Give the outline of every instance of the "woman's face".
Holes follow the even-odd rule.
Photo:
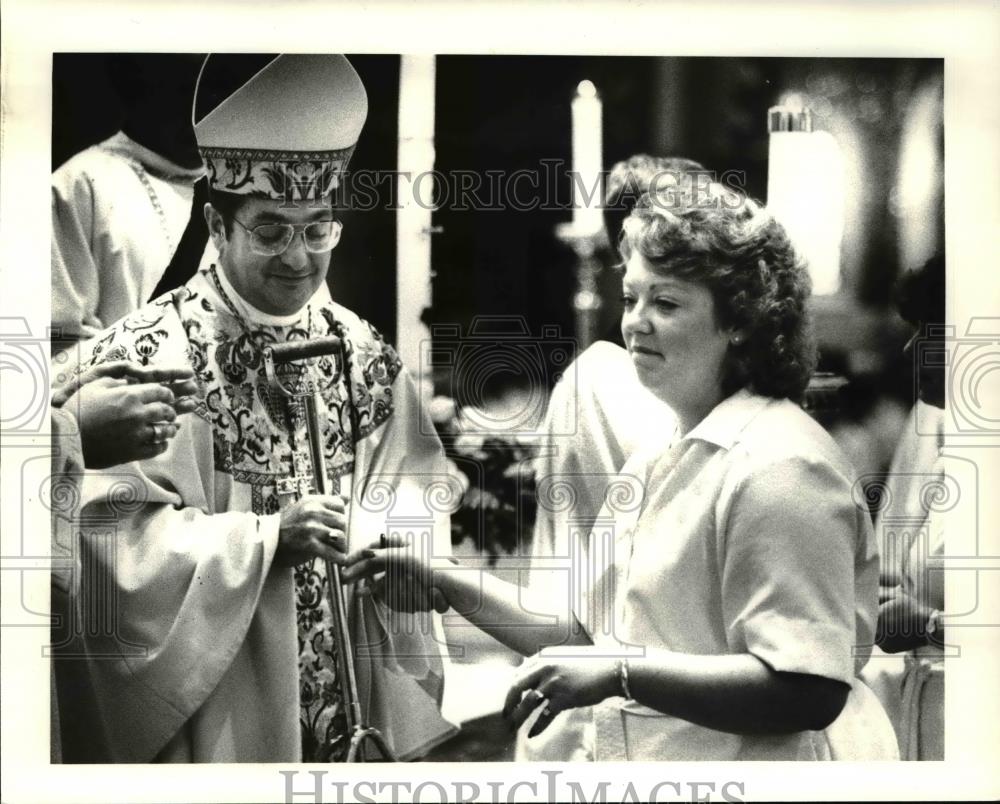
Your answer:
[[[642,384],[675,410],[685,432],[704,417],[722,398],[721,383],[723,362],[732,333],[718,328],[711,292],[703,285],[657,273],[641,254],[634,252],[627,262],[623,280],[623,303],[622,331],[625,343]]]

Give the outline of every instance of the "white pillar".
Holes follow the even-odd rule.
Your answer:
[[[416,378],[425,400],[432,394],[429,357],[430,331],[420,320],[423,310],[431,304],[431,221],[434,183],[430,175],[434,167],[435,59],[433,55],[402,55],[400,70],[398,171],[397,186],[398,211],[397,216],[397,346],[401,359]]]

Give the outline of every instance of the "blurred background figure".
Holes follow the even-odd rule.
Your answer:
[[[896,302],[901,316],[917,329],[903,353],[912,361],[918,395],[896,451],[886,481],[889,503],[876,519],[876,533],[880,540],[881,562],[879,623],[876,640],[880,650],[866,668],[867,678],[889,714],[899,739],[901,758],[911,760],[944,760],[944,630],[939,618],[944,607],[944,577],[942,563],[945,536],[940,515],[931,510],[932,491],[945,475],[941,454],[943,445],[945,392],[944,362],[933,357],[944,353],[943,326],[945,319],[945,262],[937,255],[917,270],[904,274],[897,285]]]
[[[121,54],[107,61],[110,82],[120,99],[123,120],[119,132],[77,154],[54,172],[52,179],[52,318],[54,351],[90,337],[147,301],[173,258],[191,217],[195,183],[204,173],[191,126],[191,102],[202,57],[196,54]],[[200,246],[194,249],[199,255],[208,239],[202,224]]]

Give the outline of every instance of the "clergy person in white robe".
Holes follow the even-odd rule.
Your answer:
[[[51,259],[52,297],[52,325],[62,346],[92,337],[148,301],[179,245],[192,212],[194,185],[206,172],[197,152],[190,116],[192,95],[201,60],[196,54],[124,54],[110,58],[109,72],[126,112],[121,131],[73,156],[53,173],[51,185],[52,238]],[[209,264],[216,255],[208,248],[206,259]]]
[[[203,174],[203,169],[185,169],[133,140],[121,131],[106,140],[86,149],[61,166],[52,176],[52,323],[64,340],[88,339],[147,301],[172,257],[190,216],[195,183]]]
[[[84,657],[56,662],[66,762],[272,762],[341,760],[346,746],[343,700],[327,589],[326,562],[400,528],[430,534],[438,554],[449,552],[447,504],[431,491],[448,482],[443,452],[409,374],[375,328],[331,300],[323,282],[342,226],[332,218],[331,195],[357,140],[367,113],[367,98],[359,77],[345,57],[324,55],[267,57],[247,71],[246,57],[208,57],[199,88],[212,102],[194,126],[214,194],[205,214],[220,262],[98,335],[84,350],[84,367],[124,358],[146,365],[190,363],[199,386],[199,401],[164,454],[108,472],[87,472],[80,495],[78,600],[98,602],[78,606],[75,638],[63,652]],[[439,713],[444,674],[434,615],[394,613],[374,597],[347,589],[362,712],[401,759],[416,758],[456,730]],[[268,385],[262,355],[265,345],[332,335],[341,338],[342,353],[313,360],[306,369],[323,389],[319,413],[325,464],[333,492],[296,501],[292,491],[310,483],[304,418]],[[308,522],[314,536],[289,545],[294,522]]]

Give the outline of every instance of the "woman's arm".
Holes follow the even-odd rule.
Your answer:
[[[463,570],[455,566],[439,574],[438,587],[455,611],[506,646],[526,656],[533,655],[545,647],[556,645],[591,645],[591,639],[569,610],[568,601],[561,612],[542,594],[502,580],[482,570]]]
[[[629,688],[638,703],[710,729],[734,733],[778,734],[821,729],[833,721],[844,706],[855,670],[852,648],[856,640],[855,556],[860,540],[866,538],[867,514],[854,506],[845,476],[824,459],[791,455],[775,460],[768,455],[759,460],[748,458],[733,479],[724,505],[716,506],[721,612],[728,650],[725,654],[676,653],[661,646],[648,646],[642,658],[629,659]],[[529,680],[529,686],[548,696],[550,711],[578,704],[572,700],[605,691],[608,686],[582,671],[568,671],[564,663]],[[877,578],[869,572],[870,586],[858,592],[875,598]],[[865,568],[874,570],[874,554]]]
[[[526,656],[534,654],[546,646],[559,645],[589,645],[592,641],[569,610],[568,601],[561,610],[542,594],[502,580],[479,568],[463,567],[445,559],[424,560],[407,549],[408,545],[393,544],[383,549],[373,546],[349,557],[341,578],[347,582],[386,573],[374,586],[394,608],[413,610],[439,607],[436,601],[442,602],[506,646]]]
[[[751,654],[695,655],[648,649],[645,656],[627,659],[627,685],[634,700],[648,707],[710,729],[737,734],[781,734],[824,729],[840,714],[850,689],[845,683],[809,674],[776,671]],[[542,732],[560,711],[578,706],[593,705],[609,697],[623,695],[620,660],[592,648],[571,659],[536,658],[526,663],[508,694],[504,711],[518,728],[543,701],[545,708],[529,736]]]
[[[646,657],[628,660],[629,688],[637,701],[657,710],[708,728],[739,734],[778,734],[809,730],[822,730],[835,720],[845,704],[850,688],[842,682],[814,675],[776,671],[752,654],[701,656],[649,650]]]

